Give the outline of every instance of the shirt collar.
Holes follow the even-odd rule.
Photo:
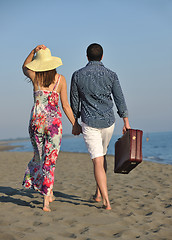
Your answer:
[[[94,65],[98,65],[103,66],[103,63],[100,61],[89,61],[86,66]]]

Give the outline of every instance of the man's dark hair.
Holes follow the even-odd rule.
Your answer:
[[[87,56],[89,61],[100,61],[103,55],[103,50],[102,46],[96,43],[92,43],[94,44],[89,45],[87,49]]]

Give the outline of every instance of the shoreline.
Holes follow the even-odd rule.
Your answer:
[[[7,151],[20,147],[22,148],[24,146],[20,145],[13,145],[13,146],[8,144],[16,142],[19,142],[16,140],[12,140],[8,141],[0,141],[0,152],[3,151]]]
[[[31,141],[28,139],[17,139],[13,140],[0,140],[0,152],[10,152],[10,150],[14,150],[11,152],[19,152],[21,151],[15,151],[15,149],[20,148],[24,148],[24,146],[23,145],[19,145],[21,144],[18,142],[22,142],[20,143],[27,141],[25,142]],[[156,157],[152,160],[145,157],[145,159],[143,156],[143,161],[155,163],[158,163],[162,165],[172,165],[172,162],[169,163],[169,159],[167,162],[162,162],[164,161],[159,162],[159,158],[157,157],[156,159]],[[82,152],[66,151],[59,150],[61,151],[59,152],[67,153],[68,153],[68,152],[72,154],[72,153],[76,154],[81,153],[82,155]],[[114,157],[114,154],[107,154],[107,156],[111,156]],[[12,143],[18,143],[18,145],[9,145]],[[83,154],[87,154],[89,152],[83,152]],[[25,151],[26,150],[22,151],[24,154],[24,152],[28,152],[27,150]],[[31,153],[33,153],[32,151],[28,151]]]
[[[0,145],[0,153],[1,151],[5,151],[9,152],[7,151],[12,150],[19,147],[23,147],[20,145],[11,146],[9,145]]]

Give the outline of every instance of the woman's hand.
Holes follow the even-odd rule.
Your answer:
[[[45,50],[47,47],[46,46],[42,44],[43,45],[38,45],[38,46],[34,48],[34,53],[35,53],[42,49]]]
[[[32,82],[34,82],[35,76],[35,72],[27,68],[26,65],[32,61],[35,53],[42,49],[45,50],[46,48],[46,46],[42,44],[43,45],[39,45],[32,50],[24,62],[23,67],[22,65],[23,72],[26,76],[32,80]]]

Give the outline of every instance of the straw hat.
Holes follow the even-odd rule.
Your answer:
[[[27,68],[36,72],[39,72],[51,70],[56,68],[63,64],[60,58],[51,56],[51,52],[49,48],[47,48],[44,50],[42,49],[37,52],[35,57],[33,61],[32,61],[26,65]]]

